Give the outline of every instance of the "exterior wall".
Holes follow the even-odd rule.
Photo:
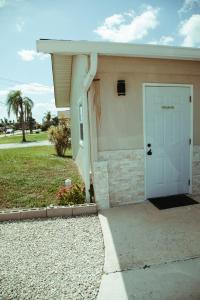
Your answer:
[[[143,83],[160,83],[183,84],[192,84],[194,88],[194,101],[193,105],[194,109],[193,140],[194,145],[193,170],[193,194],[200,194],[200,93],[200,62],[135,58],[107,57],[103,56],[99,58],[98,71],[96,78],[100,79],[101,122],[97,129],[97,160],[102,169],[98,167],[98,181],[101,186],[100,191],[95,188],[96,196],[96,200],[100,207],[103,200],[103,195],[109,195],[109,204],[112,206],[138,202],[145,199],[144,168],[144,148],[143,125]],[[125,78],[126,84],[126,96],[117,96],[116,90],[117,80]],[[108,181],[108,185],[104,182],[105,177]],[[94,184],[97,186],[97,179]]]
[[[192,187],[192,192],[194,195],[199,194],[200,194],[200,146],[194,146],[193,151],[193,170]]]
[[[73,57],[72,68],[72,80],[70,100],[71,108],[71,125],[72,145],[73,157],[76,162],[83,179],[85,179],[84,160],[84,143],[82,146],[80,143],[79,117],[79,106],[82,102],[83,96],[83,81],[87,73],[88,69],[88,57],[85,55],[78,55]]]
[[[107,57],[99,57],[98,72],[96,77],[100,79],[101,109],[102,113],[101,124],[98,129],[98,147],[99,151],[133,149],[143,149],[143,95],[142,84],[146,82],[157,83],[194,84],[194,145],[200,145],[200,127],[199,123],[200,117],[200,87],[200,62],[168,60],[135,58]],[[116,89],[116,84],[118,79],[126,79],[126,96],[117,96]]]

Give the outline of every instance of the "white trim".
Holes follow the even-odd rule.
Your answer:
[[[193,110],[193,100],[194,102],[193,95],[193,85],[188,85],[189,88],[190,86],[191,98],[191,111],[190,109],[191,117],[191,126],[190,131],[191,129],[190,134],[191,141],[190,150],[190,182],[189,193],[192,194],[192,190],[193,176],[192,177],[193,171],[193,123],[194,125],[193,120],[194,122],[193,117],[194,119]]]
[[[88,90],[95,76],[97,71],[98,55],[95,53],[91,53],[90,56],[90,64],[88,61],[88,65],[89,69],[84,79],[82,87],[83,97],[83,129],[84,149],[84,161],[85,177],[86,197],[87,202],[91,201],[90,200],[90,196],[89,192],[90,186],[90,178],[91,162],[91,158],[90,147],[91,149],[90,142],[91,144],[90,137],[89,111],[88,106]]]
[[[194,86],[190,84],[181,84],[183,83],[178,84],[162,83],[144,83],[142,84],[146,86],[144,87],[149,86],[153,86],[157,87],[156,86],[160,87],[164,86],[162,87],[169,87],[167,86],[172,87],[177,86],[177,87],[181,86],[179,87],[190,87],[190,88]]]
[[[171,46],[151,45],[147,44],[145,45],[126,43],[103,42],[79,41],[53,40],[37,40],[37,51],[39,52],[72,55],[84,54],[89,55],[92,53],[103,55],[116,56],[136,57],[157,58],[170,59],[193,60],[200,60],[200,48],[179,47]]]
[[[145,91],[145,87],[147,86],[144,82],[143,84],[143,88],[142,86],[143,92],[143,131],[144,147],[144,196],[146,201],[147,199],[147,187],[146,172],[147,168],[146,164],[147,166],[146,159],[146,144],[147,146],[146,137],[146,126],[145,109],[146,109],[145,104],[145,100],[146,96]]]
[[[179,84],[161,83],[143,83],[143,126],[144,146],[144,189],[145,200],[147,200],[147,188],[146,169],[146,143],[147,145],[146,136],[146,129],[145,106],[145,100],[146,96],[145,93],[145,89],[147,86],[151,86],[156,87],[156,86],[161,87],[168,87],[172,86],[173,87],[175,86],[186,87],[190,88],[191,98],[191,106],[190,117],[191,121],[190,128],[191,143],[190,148],[190,182],[189,193],[192,194],[192,176],[193,156],[193,99],[193,85],[189,84]]]

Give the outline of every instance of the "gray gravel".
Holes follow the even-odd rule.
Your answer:
[[[99,220],[96,216],[62,219],[55,219],[14,222],[6,222],[0,224],[0,299],[6,300],[31,299],[54,299],[58,300],[65,299],[96,299],[100,284],[103,268],[104,258],[103,239]]]

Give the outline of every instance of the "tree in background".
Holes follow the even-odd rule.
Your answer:
[[[6,132],[8,125],[8,119],[4,117],[3,120],[2,118],[0,123],[1,123],[0,127],[1,125],[1,131],[5,133],[6,133]]]
[[[28,119],[28,123],[30,132],[31,135],[33,132],[33,128],[37,127],[36,126],[36,121],[32,116],[32,112]]]
[[[28,106],[30,110],[30,107],[33,107],[33,101],[27,97],[22,97],[22,92],[19,90],[14,90],[9,92],[6,103],[8,111],[8,116],[10,116],[10,113],[13,112],[13,113],[16,117],[17,120],[19,116],[22,132],[22,142],[26,142],[25,131],[25,122],[26,122],[25,118],[25,114],[27,114],[27,108]]]
[[[43,120],[44,122],[49,123],[51,122],[52,116],[50,111],[49,111],[45,113]]]
[[[53,126],[58,126],[59,124],[59,120],[58,116],[56,116],[52,118],[51,122]]]
[[[26,125],[27,123],[30,131],[30,133],[33,133],[33,128],[35,120],[32,117],[32,109],[34,104],[32,100],[30,98],[26,97],[23,98],[24,108],[24,112]]]
[[[8,119],[4,117],[3,120],[1,117],[0,122],[0,132],[3,133],[3,131],[6,135],[7,129],[12,129],[13,131],[13,133],[16,128],[16,124],[14,120],[8,120]]]
[[[47,112],[46,112],[43,118],[42,126],[42,130],[44,131],[48,130],[48,128],[52,125],[51,120],[52,120],[52,116],[50,111],[49,111]]]
[[[44,131],[48,130],[51,126],[58,126],[59,122],[59,120],[57,116],[53,117],[50,111],[49,111],[47,112],[46,112],[43,118],[42,129]]]

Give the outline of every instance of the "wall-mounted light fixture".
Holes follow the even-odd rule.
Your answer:
[[[126,95],[125,80],[118,80],[117,83],[117,90],[118,96],[125,96]]]

